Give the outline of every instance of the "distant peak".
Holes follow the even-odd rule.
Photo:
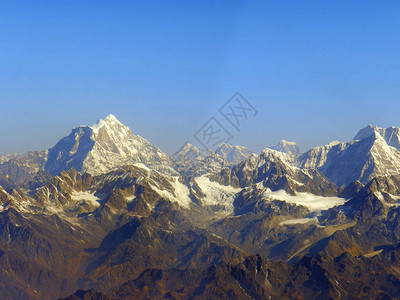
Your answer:
[[[200,151],[193,145],[188,142],[186,142],[178,151],[173,154],[174,156],[178,155],[187,155],[189,153],[199,153]]]
[[[282,140],[275,146],[269,148],[271,149],[286,153],[288,154],[297,155],[301,154],[301,152],[299,148],[295,142],[291,142],[286,140]]]
[[[189,143],[186,143],[181,149],[181,150],[186,151],[193,150],[197,151],[198,149],[193,145]]]
[[[219,149],[233,149],[233,146],[230,145],[226,143],[222,143],[221,145],[220,143]]]
[[[194,147],[191,143],[187,142],[183,145],[182,149],[183,148],[190,148]]]
[[[293,142],[285,140],[281,140],[279,144],[284,145],[294,145],[292,146],[297,145],[295,142]]]
[[[239,151],[243,150],[248,151],[246,147],[245,146],[237,145],[232,145],[225,143],[221,143],[219,147],[216,152],[224,150],[232,150]]]

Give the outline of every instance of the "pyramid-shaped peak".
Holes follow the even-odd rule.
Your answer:
[[[374,126],[370,124],[369,125],[359,131],[353,140],[361,140],[369,137],[373,135],[376,137],[380,136],[384,137],[385,133],[385,129],[381,128],[377,126]]]
[[[119,121],[113,114],[109,114],[105,119],[104,121],[109,122],[119,122]]]
[[[111,124],[113,123],[117,123],[121,124],[121,123],[113,114],[109,114],[103,121],[103,119],[99,119],[96,124],[103,123]]]
[[[299,148],[295,142],[291,142],[286,140],[281,140],[276,146],[272,147],[271,148],[271,149],[279,151],[285,153],[294,155],[298,155],[302,153],[301,152]]]
[[[392,146],[400,150],[400,129],[397,127],[392,126],[385,129],[377,126],[369,125],[364,128],[360,130],[353,140],[362,140],[368,138],[380,139],[384,139],[388,145]]]
[[[234,146],[224,143],[222,143],[216,151],[215,153],[219,155],[229,162],[235,164],[240,162],[244,160],[253,153],[246,148],[246,147],[234,145],[236,146]]]
[[[103,120],[104,119],[99,119],[96,123],[91,126],[91,127],[95,133],[96,132],[101,128],[105,126],[107,127],[111,127],[111,128],[116,126],[119,127],[123,126],[125,127],[114,115],[110,114]]]
[[[72,131],[70,135],[60,140],[53,148],[49,149],[48,161],[46,163],[45,170],[55,175],[62,171],[73,167],[80,172],[86,172],[95,175],[108,172],[122,166],[137,163],[142,163],[148,166],[169,171],[169,167],[172,163],[167,155],[149,142],[138,135],[134,135],[128,127],[119,122],[117,118],[113,115],[108,115],[105,119],[101,119],[92,126],[81,126]]]

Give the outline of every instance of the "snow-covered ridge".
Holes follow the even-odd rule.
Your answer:
[[[258,155],[253,154],[243,146],[234,146],[222,144],[216,153],[201,151],[192,145],[188,144],[175,157],[170,157],[142,137],[135,135],[113,115],[108,115],[104,120],[100,120],[91,126],[81,126],[74,128],[69,136],[63,138],[53,147],[47,151],[39,152],[29,152],[23,156],[10,154],[0,157],[0,172],[5,175],[20,174],[19,170],[30,173],[25,176],[35,175],[39,170],[45,170],[56,176],[60,171],[72,168],[95,175],[106,173],[126,165],[141,163],[146,166],[164,173],[175,175],[182,174],[196,177],[212,172],[219,172],[224,168],[229,168],[245,160],[256,161],[258,157],[261,164],[269,160],[279,159],[286,164],[287,169],[315,169],[321,172],[338,186],[347,185],[355,180],[359,180],[364,184],[376,176],[396,174],[400,173],[400,129],[395,127],[383,128],[370,125],[359,131],[352,141],[340,143],[335,141],[323,146],[316,147],[300,155],[296,143],[284,140],[272,149],[266,149]],[[248,164],[250,168],[254,165]]]
[[[0,155],[0,164],[4,163],[16,157],[21,156],[21,155],[13,153],[7,153],[3,155]]]
[[[374,177],[395,174],[399,174],[400,170],[400,157],[399,128],[391,127],[384,129],[370,125],[358,132],[353,141],[342,143],[331,143],[328,145],[314,148],[305,153],[298,158],[298,166],[302,168],[314,168],[319,170],[332,181],[339,186],[345,186],[357,180],[365,184]]]
[[[182,174],[193,176],[197,177],[208,173],[219,172],[224,167],[229,167],[237,164],[243,161],[253,154],[253,153],[243,146],[232,146],[225,143],[221,144],[219,148],[214,152],[210,150],[206,151],[199,150],[194,146],[188,143],[187,143],[176,153],[171,157],[175,164],[175,168]]]

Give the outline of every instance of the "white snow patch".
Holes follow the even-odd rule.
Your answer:
[[[281,226],[286,225],[301,224],[305,224],[311,221],[318,221],[318,219],[316,218],[301,218],[297,219],[293,219],[284,221],[279,224]]]
[[[296,180],[292,179],[290,179],[292,182],[299,186],[304,186],[304,184]]]
[[[190,198],[190,192],[187,186],[178,181],[178,177],[174,177],[175,183],[174,185],[175,189],[176,197],[179,203],[186,207],[189,207],[192,202],[192,201]]]
[[[326,210],[335,206],[341,205],[345,203],[345,199],[336,197],[328,197],[318,196],[313,194],[307,193],[298,193],[295,196],[287,194],[284,190],[274,191],[274,192],[267,188],[263,194],[263,197],[273,200],[279,200],[299,205],[305,206],[312,211],[317,211]]]
[[[138,167],[147,171],[148,172],[149,172],[152,170],[145,165],[146,164],[140,163],[134,163],[131,165]]]
[[[380,201],[384,203],[385,201],[383,195],[379,192],[373,194],[380,200]]]
[[[71,196],[71,199],[77,201],[82,201],[82,200],[86,201],[91,202],[92,205],[96,206],[100,206],[99,200],[100,201],[102,200],[98,197],[93,194],[95,193],[86,192],[88,191],[79,192],[75,191]]]
[[[175,202],[182,206],[186,208],[190,208],[189,207],[192,202],[189,196],[190,194],[189,190],[186,185],[183,184],[179,182],[179,177],[173,177],[173,182],[170,182],[173,187],[174,191],[174,194],[166,190],[160,190],[159,188],[152,184],[150,184],[153,190],[159,194],[160,196],[173,202]]]
[[[234,207],[233,206],[233,202],[236,194],[242,190],[239,188],[235,188],[231,186],[225,186],[218,183],[210,181],[208,177],[203,176],[195,178],[195,180],[203,192],[207,196],[201,200],[206,205],[215,205],[222,206],[230,212],[233,212]]]
[[[133,195],[125,197],[125,199],[127,202],[131,202],[137,197],[135,195]]]
[[[228,212],[233,212],[233,203],[235,194],[241,190],[240,188],[236,188],[229,186],[225,186],[218,184],[220,183],[212,182],[207,178],[203,176],[195,178],[195,180],[199,186],[206,197],[202,199],[204,205],[210,206],[215,205],[220,206]],[[179,181],[179,177],[175,176],[177,177],[172,177],[173,181],[169,181],[173,188],[173,193],[166,190],[162,190],[158,187],[153,184],[150,184],[152,189],[156,192],[162,197],[176,203],[185,208],[189,208],[194,203],[190,198],[190,191],[188,187],[184,184]]]

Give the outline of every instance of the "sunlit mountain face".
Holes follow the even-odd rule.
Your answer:
[[[341,143],[335,142],[301,152],[294,142],[283,141],[276,146],[254,153],[245,147],[222,144],[214,151],[204,151],[191,144],[184,145],[179,152],[170,156],[130,130],[112,114],[90,126],[78,126],[49,150],[32,151],[22,155],[8,154],[0,158],[0,299],[312,299],[397,299],[400,293],[400,129],[393,127],[383,129],[371,125],[359,131],[353,140]]]

